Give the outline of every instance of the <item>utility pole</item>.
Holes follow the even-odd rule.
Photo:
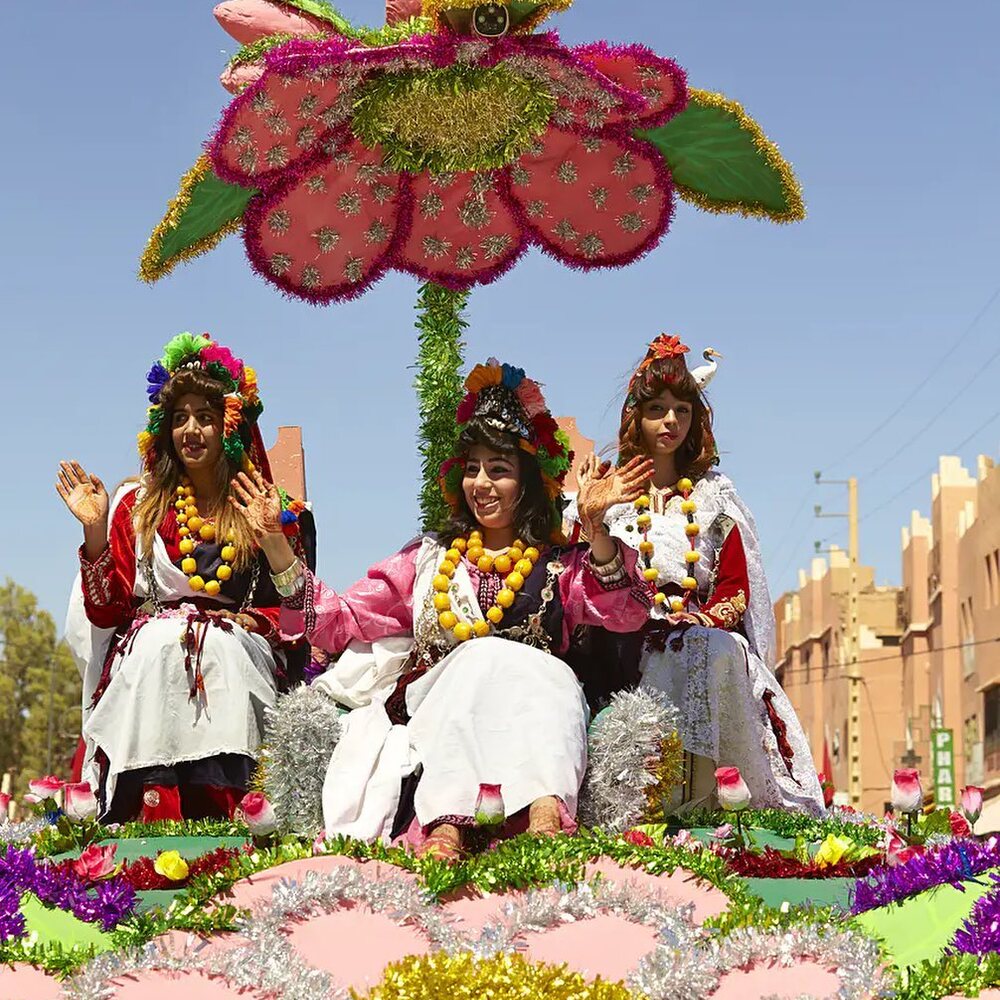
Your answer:
[[[820,505],[814,508],[816,518],[829,517],[847,518],[848,524],[848,544],[849,580],[847,618],[847,662],[845,676],[848,682],[848,790],[851,807],[860,808],[862,791],[860,702],[861,698],[859,594],[858,571],[859,564],[858,513],[858,498],[857,477],[851,477],[846,480],[823,480],[819,471],[814,474],[817,485],[846,485],[848,492],[848,513],[824,514]]]

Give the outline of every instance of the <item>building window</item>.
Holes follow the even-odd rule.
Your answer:
[[[987,755],[995,753],[1000,749],[1000,685],[994,685],[984,691],[983,697],[984,701],[984,731],[983,735],[984,745],[984,750]]]
[[[995,604],[994,575],[994,559],[995,553],[988,553],[985,557],[986,580],[985,597],[985,607],[991,607]]]

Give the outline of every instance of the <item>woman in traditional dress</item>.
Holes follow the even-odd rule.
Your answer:
[[[775,623],[753,518],[730,479],[711,468],[718,462],[710,409],[702,391],[716,369],[714,363],[690,373],[683,357],[689,350],[675,337],[662,336],[654,340],[630,381],[622,411],[618,443],[618,463],[627,463],[640,456],[651,459],[654,467],[645,493],[633,503],[617,505],[606,513],[605,528],[638,552],[654,602],[650,617],[632,647],[634,672],[629,676],[628,644],[620,645],[619,681],[663,691],[680,711],[680,735],[686,751],[687,769],[682,806],[707,802],[714,788],[713,770],[720,765],[740,767],[756,807],[782,807],[820,813],[824,802],[807,740],[788,698],[773,674]],[[590,455],[580,470],[581,480],[605,467]]]
[[[636,555],[599,530],[605,509],[613,502],[630,502],[640,495],[651,465],[640,458],[612,474],[594,478],[580,497],[581,516],[594,526],[589,545],[564,545],[556,502],[571,459],[568,439],[548,413],[539,386],[518,369],[492,361],[471,371],[457,416],[461,436],[457,455],[442,467],[442,485],[454,515],[444,533],[423,535],[368,572],[367,577],[338,595],[304,568],[279,531],[277,497],[261,477],[238,476],[237,496],[272,566],[274,582],[283,597],[282,628],[332,652],[347,651],[317,683],[352,708],[327,770],[323,802],[326,833],[390,840],[401,834],[421,850],[452,858],[468,846],[470,826],[515,830],[549,833],[573,829],[577,797],[586,766],[587,707],[575,674],[559,657],[576,625],[588,623],[624,630],[639,629],[648,614],[650,595],[636,569]]]
[[[138,441],[145,468],[139,479],[120,486],[112,501],[100,480],[74,462],[61,462],[56,489],[85,532],[80,555],[82,599],[71,605],[67,633],[84,661],[83,708],[86,752],[83,776],[100,792],[103,820],[120,822],[140,816],[144,821],[230,815],[246,791],[262,735],[264,709],[273,704],[285,664],[284,646],[277,628],[279,601],[259,549],[244,522],[226,503],[232,477],[241,469],[268,468],[256,421],[262,410],[254,371],[207,336],[182,334],[172,340],[148,374],[148,422]],[[282,500],[284,531],[297,532],[301,503]]]

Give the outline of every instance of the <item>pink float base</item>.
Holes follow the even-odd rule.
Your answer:
[[[418,930],[410,926],[401,926],[386,915],[372,912],[367,906],[359,905],[326,913],[289,926],[286,932],[296,951],[310,964],[331,973],[338,984],[360,990],[373,986],[381,980],[386,965],[410,955],[424,955],[429,949],[429,942]]]
[[[728,973],[723,977],[716,991],[711,994],[712,1000],[751,1000],[751,998],[770,997],[792,1000],[801,996],[806,992],[812,996],[837,996],[840,985],[839,979],[835,973],[814,962],[804,961],[787,968],[771,964],[759,964],[748,970],[739,969]]]
[[[113,980],[116,989],[113,1000],[175,1000],[182,995],[185,1000],[229,1000],[241,996],[245,998],[253,994],[232,988],[223,981],[211,978],[196,972],[169,973],[165,972],[143,972]]]
[[[557,965],[566,963],[574,970],[589,978],[600,977],[607,980],[620,980],[636,969],[641,958],[653,951],[657,942],[656,927],[634,923],[614,914],[600,914],[594,918],[566,924],[544,932],[525,936],[526,945],[525,958]]]
[[[63,995],[58,980],[31,966],[18,964],[12,967],[0,964],[0,996],[6,1000],[57,1000]]]

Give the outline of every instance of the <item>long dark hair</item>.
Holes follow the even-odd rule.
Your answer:
[[[514,526],[517,535],[528,544],[538,546],[549,544],[556,529],[554,509],[546,494],[540,469],[535,459],[520,446],[519,439],[514,434],[498,429],[479,417],[474,416],[463,428],[458,443],[458,456],[465,459],[474,446],[481,445],[501,454],[517,464],[520,481],[520,490],[514,514]],[[441,535],[450,538],[464,535],[480,526],[468,504],[463,490],[459,490],[450,515],[442,526]]]
[[[692,419],[688,433],[676,452],[677,474],[694,479],[702,477],[718,460],[717,448],[712,426],[713,413],[692,375],[686,370],[678,376],[674,370],[668,374],[659,370],[654,363],[642,373],[632,386],[629,399],[623,409],[618,438],[618,464],[622,465],[637,456],[643,456],[647,454],[641,431],[642,405],[667,389],[678,399],[692,405]]]

